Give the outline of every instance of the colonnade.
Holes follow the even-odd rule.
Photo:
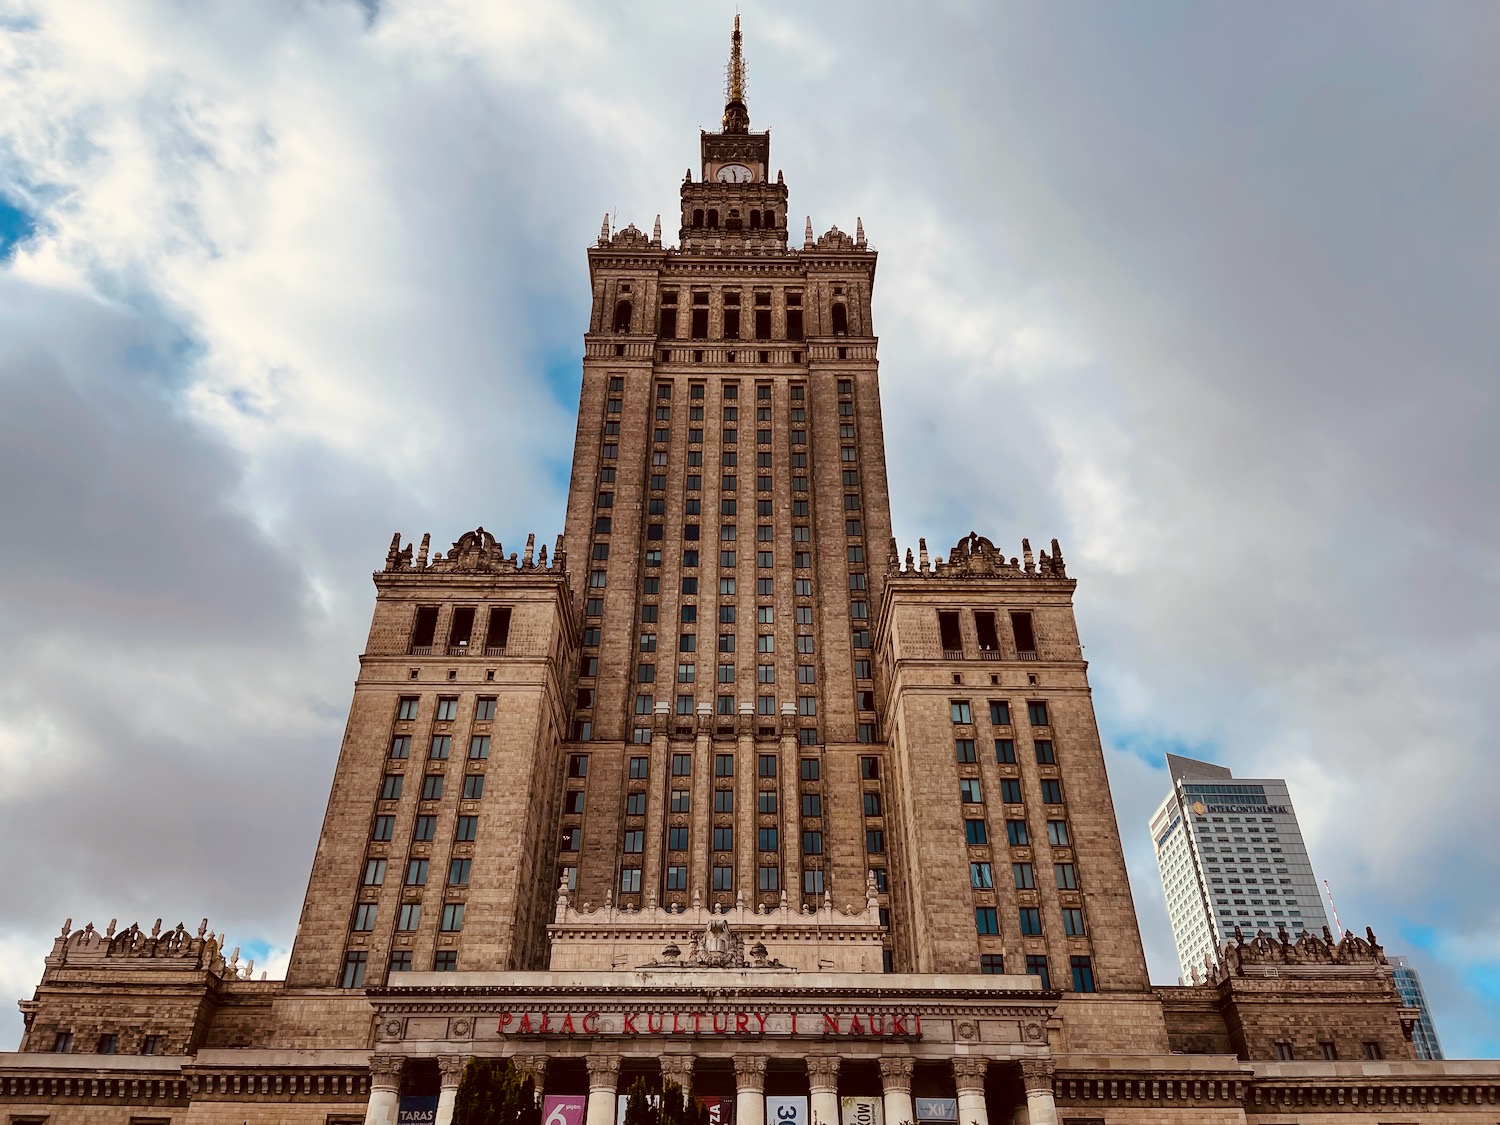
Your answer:
[[[1058,1125],[1051,1059],[1027,1058],[1019,1060],[1027,1105],[1015,1112],[1012,1122],[996,1125]],[[601,1053],[587,1055],[588,1092],[584,1125],[615,1125],[621,1055]],[[985,1094],[985,1081],[991,1058],[971,1055],[951,1059],[957,1098],[957,1113],[959,1125],[991,1125]],[[842,1058],[835,1055],[809,1055],[804,1058],[808,1078],[810,1125],[840,1125],[838,1078]],[[886,1056],[879,1059],[885,1125],[906,1125],[917,1121],[911,1086],[916,1056]],[[733,1056],[736,1090],[735,1125],[765,1125],[765,1079],[768,1054]],[[371,1058],[371,1091],[365,1125],[396,1125],[403,1057],[377,1054]],[[451,1125],[456,1093],[467,1058],[463,1056],[439,1056],[440,1090],[435,1125]],[[662,1077],[690,1092],[693,1084],[694,1055],[659,1055]],[[546,1055],[511,1056],[511,1063],[534,1080],[539,1098],[542,1094],[546,1071]]]

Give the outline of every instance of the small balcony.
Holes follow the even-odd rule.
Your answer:
[[[965,658],[962,649],[944,649],[943,656],[944,660],[962,660]]]

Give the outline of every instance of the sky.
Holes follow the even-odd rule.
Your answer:
[[[769,127],[798,230],[863,225],[881,258],[874,299],[897,538],[943,550],[972,529],[1010,547],[1060,538],[1068,564],[1152,979],[1172,984],[1179,974],[1145,820],[1167,790],[1166,751],[1289,781],[1315,869],[1353,930],[1366,926],[1420,969],[1448,1057],[1500,1056],[1500,703],[1500,84],[1492,64],[1500,7],[1479,3],[1367,4],[742,3],[753,128]],[[62,922],[209,922],[276,976],[290,947],[373,601],[370,581],[395,530],[445,543],[481,523],[510,545],[560,532],[589,298],[585,252],[606,213],[619,226],[673,216],[678,184],[719,115],[732,4],[355,0],[0,0],[0,639],[0,1048],[19,1041],[18,1011]]]

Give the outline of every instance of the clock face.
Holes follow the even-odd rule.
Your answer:
[[[748,183],[752,178],[752,172],[747,166],[740,164],[728,164],[718,169],[717,178],[718,182],[733,183]]]

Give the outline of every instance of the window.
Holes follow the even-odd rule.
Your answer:
[[[1290,1042],[1278,1041],[1275,1045],[1276,1058],[1280,1061],[1290,1061],[1294,1059],[1294,1055],[1292,1046]]]
[[[975,819],[967,819],[964,821],[966,842],[971,845],[982,845],[987,843],[986,821]]]
[[[428,774],[423,777],[421,796],[424,801],[442,799],[444,787],[444,776],[440,774]]]
[[[820,760],[815,758],[802,758],[800,766],[800,777],[802,781],[820,781]]]
[[[428,878],[429,862],[426,858],[409,860],[406,871],[405,886],[425,886]]]
[[[1338,1054],[1336,1044],[1331,1041],[1320,1041],[1319,1045],[1321,1056],[1324,1060],[1333,1061],[1338,1059]]]
[[[1013,740],[1008,738],[995,738],[994,743],[996,762],[1007,764],[1014,764],[1016,760]]]
[[[643,853],[644,832],[639,830],[632,830],[624,832],[623,851],[627,854],[639,854]]]
[[[412,970],[413,958],[411,951],[396,951],[391,953],[389,961],[389,969],[391,973],[402,972],[408,972]]]
[[[457,705],[458,701],[456,697],[442,697],[438,700],[436,716],[437,721],[453,721],[457,716]]]
[[[810,869],[803,872],[803,894],[815,895],[824,893],[824,872],[820,869]]]
[[[689,830],[686,826],[678,826],[668,828],[668,851],[684,851],[688,850]]]
[[[457,817],[454,840],[462,842],[466,841],[471,842],[476,840],[478,816],[466,815]]]
[[[1050,971],[1047,956],[1031,954],[1026,956],[1026,975],[1039,976],[1041,985],[1044,990],[1050,990]]]
[[[340,987],[347,989],[355,989],[363,987],[365,971],[369,954],[365,951],[351,951],[346,954],[340,979]],[[71,1036],[68,1036],[69,1046],[71,1043]]]
[[[620,887],[621,893],[640,893],[642,873],[641,868],[624,868],[621,870]]]
[[[1014,884],[1017,889],[1036,889],[1033,865],[1029,863],[1012,863]]]
[[[713,850],[722,852],[733,851],[734,847],[734,830],[732,826],[715,826],[713,830]]]
[[[802,851],[804,855],[821,855],[823,851],[823,839],[821,831],[813,830],[807,830],[802,833]]]
[[[1079,992],[1092,992],[1096,991],[1095,979],[1090,956],[1072,955],[1070,959],[1070,964],[1073,990]]]
[[[411,932],[417,930],[420,924],[421,910],[421,904],[402,904],[399,909],[397,925],[397,930],[403,932]]]
[[[992,865],[987,862],[970,862],[971,887],[979,889],[993,889]]]
[[[392,759],[407,759],[410,753],[411,737],[407,735],[400,735],[393,738],[389,754]]]
[[[161,1052],[163,1038],[161,1035],[152,1034],[145,1036],[142,1043],[141,1054],[146,1055],[155,1055]]]
[[[733,868],[729,866],[715,866],[712,871],[712,888],[716,891],[728,891],[733,889]]]
[[[993,907],[976,907],[975,912],[976,929],[980,935],[993,935],[999,933],[997,910]]]
[[[950,713],[952,722],[956,724],[972,724],[972,714],[969,700],[951,700],[950,705]]]
[[[379,886],[383,885],[387,868],[387,861],[383,859],[369,859],[365,869],[363,886]]]
[[[1035,653],[1036,646],[1031,613],[1012,611],[1010,615],[1013,633],[1018,653]]]
[[[430,841],[434,839],[437,820],[436,816],[430,815],[423,815],[416,818],[413,831],[413,840],[418,841]]]
[[[401,797],[403,786],[403,774],[385,774],[383,780],[379,799],[386,800],[397,800]]]
[[[565,794],[565,802],[564,813],[570,815],[579,815],[584,811],[585,799],[585,792],[581,790],[568,790]]]
[[[779,833],[775,827],[760,827],[758,831],[757,847],[759,851],[764,852],[778,851],[779,847]]]
[[[468,756],[472,760],[483,760],[489,757],[491,738],[487,735],[476,735],[471,737]]]
[[[673,776],[691,776],[691,755],[684,753],[674,753],[672,757],[671,770]]]
[[[715,758],[715,777],[732,777],[734,773],[734,756],[730,754],[717,754]]]
[[[1059,820],[1049,820],[1047,824],[1048,840],[1054,846],[1069,846],[1070,838],[1066,822]]]
[[[957,739],[955,743],[957,761],[961,763],[973,763],[977,761],[974,739]]]
[[[885,855],[885,834],[883,830],[877,829],[867,829],[866,834],[866,852],[871,855]]]
[[[1034,744],[1036,760],[1039,764],[1055,764],[1056,760],[1052,740],[1036,740]]]
[[[1021,820],[1006,820],[1007,840],[1013,846],[1026,846],[1029,842],[1029,838],[1026,823]]]
[[[1000,954],[985,953],[980,955],[980,974],[995,975],[1004,975],[1004,956]]]
[[[973,778],[961,778],[959,784],[961,801],[965,803],[982,803],[982,793],[979,779]]]
[[[879,764],[879,758],[871,756],[863,756],[860,758],[861,776],[862,780],[878,780],[880,775]]]
[[[758,866],[758,887],[761,892],[772,892],[780,890],[779,867],[768,865]]]
[[[470,879],[472,860],[467,858],[454,858],[450,862],[447,885],[456,887],[468,886]]]
[[[581,829],[577,827],[569,827],[562,830],[560,841],[559,850],[563,852],[575,852],[580,850],[581,844]]]
[[[1062,789],[1060,780],[1043,778],[1040,784],[1043,802],[1047,804],[1061,804],[1063,800]]]
[[[631,757],[629,761],[628,776],[632,779],[644,779],[649,777],[649,759],[645,757]]]
[[[647,795],[643,792],[635,792],[627,794],[625,812],[627,816],[645,816],[647,801]]]
[[[962,643],[958,612],[939,611],[938,615],[941,645],[945,653],[962,652]]]
[[[440,950],[435,953],[433,970],[437,972],[455,972],[457,968],[457,950]]]
[[[404,696],[399,699],[397,719],[401,721],[408,721],[416,719],[418,707],[418,697],[412,696]]]
[[[1378,1060],[1383,1059],[1383,1051],[1381,1045],[1378,1041],[1365,1041],[1362,1045],[1363,1057],[1367,1060]]]
[[[1028,701],[1027,706],[1029,724],[1033,726],[1045,726],[1049,725],[1048,707],[1046,701]]]
[[[687,867],[680,865],[667,866],[666,873],[666,890],[671,891],[685,891],[687,887]]]
[[[1042,934],[1040,911],[1038,907],[1021,907],[1018,911],[1018,920],[1020,933],[1024,936],[1033,936]]]
[[[1083,912],[1081,908],[1066,907],[1062,909],[1064,932],[1067,936],[1086,936]]]
[[[368,932],[373,931],[377,915],[377,909],[376,904],[358,904],[355,910],[352,928],[355,932]]]
[[[1060,889],[1075,890],[1078,886],[1075,864],[1067,863],[1054,864],[1054,869],[1056,885]]]
[[[730,789],[719,789],[714,791],[714,812],[719,813],[732,813],[734,809],[734,791]]]
[[[390,841],[393,837],[395,817],[391,815],[379,815],[374,818],[371,839],[377,841]]]
[[[1000,782],[1001,798],[1002,802],[1008,804],[1022,804],[1022,791],[1019,779],[1013,778],[1001,778]]]
[[[773,755],[760,755],[758,759],[758,776],[762,778],[775,778],[777,775],[777,758]]]
[[[452,740],[450,735],[437,735],[432,738],[429,757],[434,760],[446,760],[449,756]]]

